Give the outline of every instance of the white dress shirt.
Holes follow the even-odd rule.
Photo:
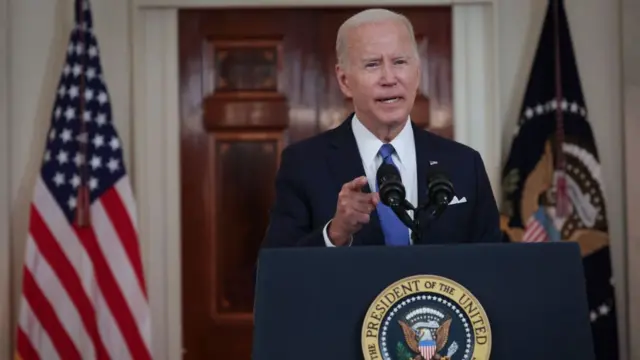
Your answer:
[[[392,156],[393,161],[399,170],[406,193],[406,198],[412,205],[417,206],[417,170],[416,161],[415,144],[412,126],[409,118],[401,132],[389,143],[394,147],[395,151]],[[352,128],[365,172],[370,188],[372,192],[376,190],[376,176],[377,170],[382,163],[383,159],[378,153],[381,147],[384,143],[366,128],[354,114],[352,121]],[[328,247],[332,247],[336,246],[329,240],[327,229],[331,220],[325,226],[323,232],[325,243]],[[409,211],[409,216],[413,218],[413,212]],[[408,233],[410,237],[410,231]]]

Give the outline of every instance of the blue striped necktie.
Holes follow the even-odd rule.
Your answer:
[[[404,246],[409,245],[409,230],[401,221],[393,211],[392,209],[380,202],[377,204],[377,210],[384,235],[386,244],[390,246]],[[379,151],[384,163],[390,164],[396,166],[394,163],[391,155],[396,151],[391,144],[383,144]],[[379,185],[376,179],[376,191],[379,191]]]

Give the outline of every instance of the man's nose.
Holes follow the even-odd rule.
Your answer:
[[[389,62],[384,62],[381,71],[382,71],[381,78],[381,84],[384,86],[393,86],[397,83],[395,72],[393,67],[392,64],[388,63]]]

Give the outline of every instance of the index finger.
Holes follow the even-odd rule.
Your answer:
[[[346,188],[350,190],[357,191],[358,191],[364,186],[368,183],[367,179],[365,176],[361,176],[357,178],[356,178],[348,183],[345,184]]]

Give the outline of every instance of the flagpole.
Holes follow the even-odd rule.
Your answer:
[[[556,182],[556,194],[557,212],[559,217],[565,217],[569,213],[568,204],[567,184],[565,170],[565,159],[563,149],[564,138],[563,115],[562,100],[563,102],[562,81],[562,75],[560,51],[559,26],[559,0],[554,0],[553,3],[554,22],[555,72],[556,98],[556,106],[555,110],[556,118],[556,168],[558,175]]]
[[[87,174],[87,144],[89,140],[84,117],[85,109],[86,53],[88,50],[86,44],[86,32],[84,18],[83,0],[76,0],[77,27],[80,34],[80,44],[83,52],[82,56],[81,71],[80,75],[79,118],[80,127],[79,138],[80,156],[81,162],[79,166],[80,178],[81,180],[78,191],[76,215],[76,222],[79,227],[86,227],[90,225],[90,204]]]

